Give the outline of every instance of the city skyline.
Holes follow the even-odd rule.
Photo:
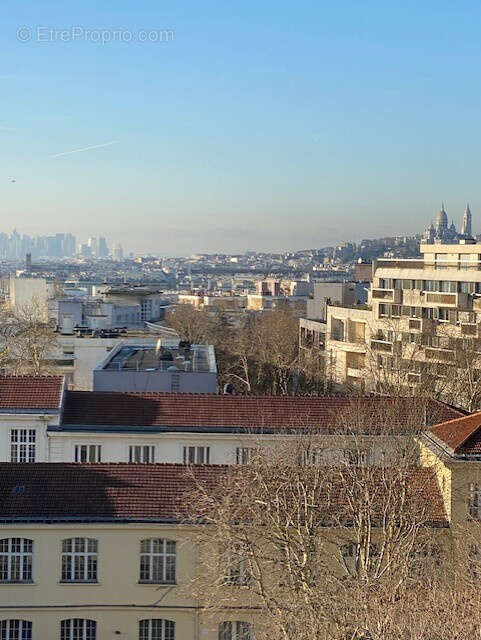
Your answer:
[[[254,22],[250,6],[232,8],[213,0],[201,6],[191,1],[165,7],[146,0],[133,7],[121,2],[113,10],[88,0],[80,6],[37,3],[5,8],[0,30],[4,51],[0,80],[5,99],[0,108],[0,142],[3,151],[0,166],[3,225],[41,233],[64,226],[66,217],[75,235],[87,235],[95,225],[102,235],[113,236],[130,251],[183,255],[198,251],[287,250],[359,238],[416,233],[434,204],[444,197],[449,210],[461,209],[468,195],[473,212],[480,209],[481,195],[474,187],[480,134],[477,119],[481,94],[475,82],[481,54],[477,31],[481,10],[478,3],[385,6],[379,2],[345,4],[304,2],[297,6],[268,3],[257,8]],[[133,38],[143,30],[172,30],[172,37],[162,42],[118,41],[95,43],[92,36],[73,37],[70,25],[114,34],[121,24]],[[449,46],[440,42],[439,33],[445,33]],[[57,34],[64,28],[66,42]]]

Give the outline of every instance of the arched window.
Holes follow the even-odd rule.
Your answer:
[[[33,540],[20,538],[6,538],[0,540],[0,582],[17,582],[32,581],[33,547]]]
[[[219,629],[218,640],[255,640],[252,626],[250,623],[242,621],[224,621],[219,624]]]
[[[24,620],[12,619],[0,621],[0,640],[32,640],[32,622]]]
[[[146,539],[141,541],[140,546],[140,582],[150,582],[160,584],[174,584],[176,580],[176,542],[171,540],[163,539]]]
[[[62,563],[61,580],[71,582],[93,582],[97,581],[98,552],[98,541],[90,538],[75,537],[75,538],[66,539],[62,541]]]
[[[87,619],[74,618],[74,619],[61,620],[61,640],[96,640],[96,629],[97,625],[96,621]]]
[[[175,640],[175,622],[170,620],[158,619],[147,619],[139,621],[139,640]]]

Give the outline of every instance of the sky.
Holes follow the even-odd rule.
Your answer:
[[[323,1],[166,1],[85,0],[73,3],[37,0],[2,0],[0,14],[0,231],[39,234],[72,231],[80,238],[103,234],[129,251],[173,255],[207,252],[280,251],[319,247],[346,240],[423,232],[444,200],[447,213],[459,225],[467,200],[472,208],[474,229],[481,232],[481,182],[478,175],[481,140],[481,3],[477,1]]]

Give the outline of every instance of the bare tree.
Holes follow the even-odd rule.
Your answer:
[[[437,534],[446,521],[441,499],[436,497],[436,481],[432,470],[415,466],[416,456],[415,434],[419,428],[419,413],[404,417],[405,428],[400,435],[369,410],[359,412],[360,404],[355,405],[341,419],[335,418],[329,433],[308,429],[294,436],[288,429],[277,445],[268,446],[260,442],[248,465],[226,469],[216,489],[198,483],[189,518],[202,524],[195,535],[201,566],[198,577],[190,587],[217,620],[233,611],[243,620],[255,619],[256,639],[306,640],[334,638],[340,640],[385,640],[400,636],[407,606],[418,608],[420,585],[424,580],[423,588],[438,575],[442,557]],[[400,406],[392,405],[385,419],[393,416]]]
[[[40,375],[54,372],[55,368],[51,360],[57,346],[56,334],[47,322],[47,315],[45,307],[34,301],[12,312],[4,311],[0,321],[0,363],[3,367],[4,372],[13,375],[23,375],[27,374]]]

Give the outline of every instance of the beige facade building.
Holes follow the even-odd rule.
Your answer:
[[[197,562],[192,531],[180,522],[183,511],[182,501],[192,484],[183,465],[85,465],[45,464],[25,465],[1,464],[0,469],[2,492],[0,499],[0,637],[4,640],[106,640],[117,637],[140,640],[250,640],[251,635],[237,635],[237,629],[252,630],[252,614],[247,618],[241,607],[215,619],[206,617],[199,602],[189,595],[188,585],[195,576]],[[194,469],[197,479],[214,483],[222,468],[205,466]]]
[[[470,368],[481,368],[481,362],[475,362],[480,347],[481,305],[481,244],[462,240],[458,245],[432,244],[421,244],[422,259],[379,259],[373,265],[373,280],[366,306],[328,306],[325,346],[332,368],[331,373],[336,382],[365,388],[382,390],[382,381],[396,377],[399,387],[432,383],[443,385],[449,377],[455,379],[457,370],[463,365],[461,351],[468,349],[472,360]]]

